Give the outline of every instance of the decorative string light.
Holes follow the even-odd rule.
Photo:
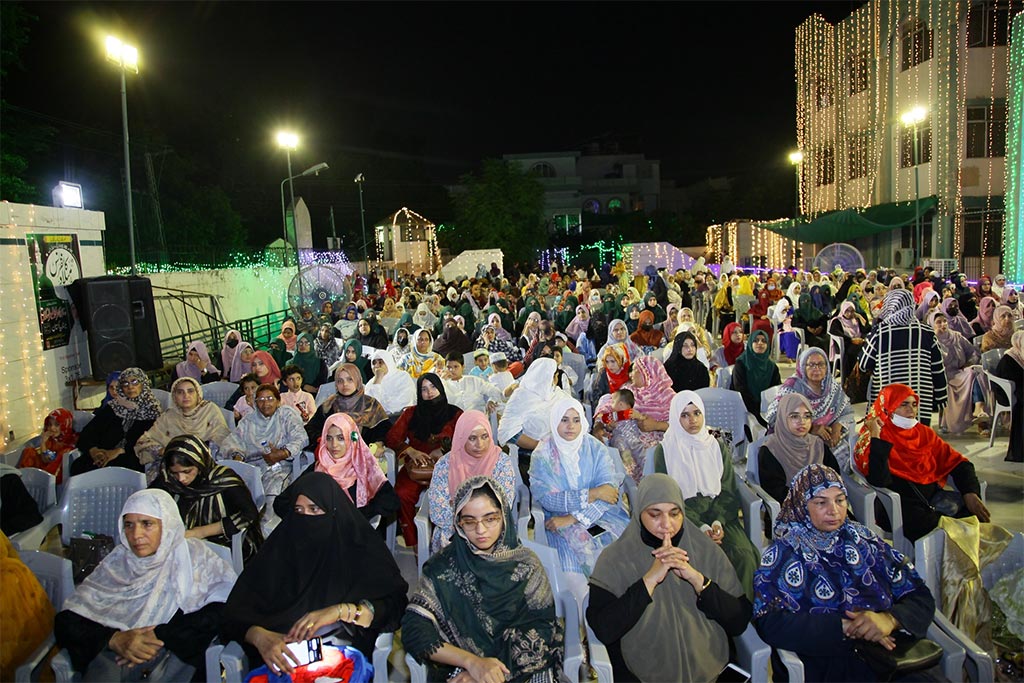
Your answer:
[[[1005,208],[1003,253],[1004,257],[1004,273],[1014,282],[1024,282],[1024,181],[1024,148],[1022,144],[1022,122],[1024,118],[1024,12],[1016,15],[1011,24],[1009,47],[1009,85],[1007,101],[1007,127],[1005,169],[1005,185],[1004,204]]]

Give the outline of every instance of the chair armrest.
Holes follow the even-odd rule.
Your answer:
[[[56,683],[71,683],[77,680],[81,681],[81,674],[76,673],[72,667],[69,654],[66,649],[61,649],[51,660],[51,667],[54,673]]]
[[[37,525],[11,535],[9,539],[17,550],[37,550],[53,528],[61,524],[62,506],[48,508],[42,515],[42,521]]]
[[[991,657],[979,646],[958,628],[940,611],[936,610],[933,622],[942,632],[964,649],[966,656],[966,664],[969,680],[974,681],[994,681],[994,667]]]
[[[768,682],[769,664],[771,653],[771,648],[761,640],[752,624],[750,624],[743,633],[733,639],[736,650],[736,655],[738,662],[750,676],[751,683],[764,683]]]
[[[736,486],[740,496],[745,528],[750,539],[756,548],[761,549],[764,544],[764,534],[761,510],[762,499],[758,493],[754,491],[752,486],[742,479],[740,473],[736,470],[735,475]]]
[[[543,510],[537,501],[531,502],[531,514],[534,521],[534,541],[542,545],[548,545],[546,528],[544,527],[545,517]]]
[[[374,668],[374,683],[388,683],[388,660],[393,647],[393,633],[389,632],[379,634],[376,639],[373,654],[372,661]]]
[[[206,683],[220,683],[221,679],[221,656],[224,649],[224,645],[216,641],[208,647],[205,652]]]
[[[949,636],[933,621],[929,626],[927,632],[927,637],[941,646],[943,651],[942,662],[943,673],[948,680],[953,681],[958,680],[962,677],[966,656],[966,651],[962,646]]]
[[[224,670],[224,683],[241,683],[244,679],[249,669],[246,655],[240,644],[233,641],[224,646],[220,656],[220,663]]]
[[[860,523],[882,536],[883,532],[877,525],[875,518],[875,510],[874,506],[876,494],[874,489],[861,481],[858,475],[844,471],[841,476],[847,489],[854,514]]]
[[[241,574],[244,566],[243,551],[243,540],[246,532],[239,531],[231,537],[231,551],[232,565],[237,574]]]
[[[802,661],[796,653],[786,650],[778,649],[777,653],[784,667],[788,671],[790,681],[801,682],[805,680],[804,666]]]
[[[410,673],[410,683],[427,683],[427,674],[426,667],[415,660],[412,655],[407,653],[405,656],[405,661]]]
[[[608,652],[606,646],[597,638],[589,624],[584,620],[587,636],[589,655],[590,653],[590,664],[597,673],[597,679],[598,683],[613,683],[614,679],[613,670]],[[584,607],[584,615],[586,610],[586,604]]]
[[[14,679],[15,683],[29,683],[32,679],[32,675],[37,667],[41,664],[45,657],[55,644],[55,639],[51,632],[44,640],[16,669]]]
[[[579,617],[579,607],[573,594],[568,589],[564,589],[557,594],[556,598],[562,605],[565,629],[563,670],[566,679],[572,683],[579,683],[579,671],[583,661],[582,643],[580,638]]]
[[[432,534],[432,525],[429,518],[429,499],[425,494],[422,498],[422,503],[414,518],[415,527],[417,532],[417,558],[418,568],[421,574],[423,565],[430,556],[430,546]]]
[[[878,499],[883,505],[890,520],[894,547],[913,561],[914,555],[913,544],[906,539],[903,529],[903,519],[900,494],[885,487],[872,487]]]
[[[762,529],[762,532],[769,541],[771,540],[775,522],[778,518],[781,511],[781,507],[780,503],[764,490],[760,485],[754,484],[748,484],[749,487],[757,496],[761,505],[767,508],[769,529]],[[760,516],[760,507],[759,505],[757,521],[759,525],[763,526],[763,522]],[[755,547],[762,548],[763,542],[761,543],[755,543]]]

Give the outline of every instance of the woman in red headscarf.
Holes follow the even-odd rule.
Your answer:
[[[73,430],[73,416],[70,411],[61,408],[55,410],[48,415],[44,421],[44,428],[39,440],[39,445],[26,447],[22,452],[18,467],[32,467],[41,469],[55,475],[57,484],[62,483],[62,463],[64,455],[75,448],[79,434]]]
[[[722,334],[723,354],[727,365],[731,366],[735,364],[736,360],[745,350],[742,328],[738,323],[733,322],[726,325]]]
[[[770,292],[764,287],[759,292],[757,301],[752,304],[748,311],[750,323],[749,333],[752,335],[754,331],[763,330],[766,334],[770,348],[773,334],[772,324],[769,318],[768,309],[773,303]]]
[[[947,477],[952,478],[964,501],[955,517],[976,515],[982,523],[990,521],[990,514],[980,497],[980,486],[972,463],[942,440],[932,429],[917,420],[919,397],[908,385],[892,384],[882,389],[867,414],[855,450],[855,465],[873,486],[889,488],[900,494],[904,523],[904,535],[913,542],[937,527],[940,515],[932,505],[933,496],[946,484]]]

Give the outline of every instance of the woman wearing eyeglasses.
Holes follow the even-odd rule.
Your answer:
[[[502,487],[490,477],[476,476],[465,481],[454,496],[456,531],[451,543],[424,563],[420,582],[402,620],[402,641],[407,652],[430,668],[428,681],[555,681],[561,665],[564,633],[555,613],[553,593],[539,558],[519,542],[511,510]]]
[[[152,392],[148,377],[140,368],[132,367],[125,370],[120,374],[113,399],[99,408],[79,436],[77,446],[82,455],[71,465],[70,474],[76,475],[106,466],[116,466],[141,471],[143,467],[135,453],[135,446],[142,435],[151,428],[161,413],[161,407]]]
[[[783,382],[766,415],[770,432],[775,430],[780,402],[786,394],[797,393],[808,399],[813,417],[810,433],[819,438],[831,449],[836,458],[844,467],[849,468],[850,452],[846,432],[853,421],[853,409],[847,396],[830,371],[830,364],[824,351],[816,347],[810,347],[799,356],[795,374]]]

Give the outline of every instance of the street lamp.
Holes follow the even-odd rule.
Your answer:
[[[918,127],[927,117],[927,108],[917,105],[901,115],[901,121],[904,126],[912,128],[913,140],[913,157],[915,184],[915,240],[919,258],[923,259],[923,239],[919,203],[920,198],[919,171],[920,157]]]
[[[128,230],[131,271],[132,276],[137,275],[135,251],[134,228],[130,164],[128,120],[126,90],[126,72],[130,71],[137,74],[139,70],[138,61],[139,57],[137,48],[126,44],[116,37],[107,36],[105,43],[107,60],[116,64],[120,67],[121,75],[121,87],[124,153],[125,161],[125,173],[127,200],[127,212]]]
[[[365,228],[365,213],[363,199],[363,185],[365,178],[361,172],[354,178],[354,182],[358,185],[360,205],[363,249],[362,247],[364,262],[364,269],[368,278],[368,261],[367,244]]]
[[[802,172],[802,165],[804,157],[802,152],[798,150],[788,154],[788,161],[794,166],[795,172],[794,219],[794,238],[797,245],[796,250],[800,252],[800,260],[802,261],[802,250],[800,246],[799,235],[800,213],[800,184]],[[802,271],[802,263],[800,265]]]
[[[317,174],[321,171],[329,169],[327,162],[322,162],[313,166],[294,176],[290,175],[281,181],[280,188],[280,192],[282,212],[282,218],[284,226],[284,238],[287,243],[287,235],[286,212],[284,196],[284,184],[291,183],[292,179]],[[296,230],[296,249],[297,247],[297,228]],[[292,193],[292,200],[294,205],[294,194]]]
[[[288,172],[286,180],[289,184],[291,199],[294,208],[295,203],[294,194],[294,189],[292,181],[293,177],[290,156],[290,152],[298,147],[298,135],[293,132],[287,131],[279,131],[276,136],[278,146],[284,148],[286,152]],[[287,222],[282,190],[282,214],[284,239],[288,243]],[[295,246],[296,250],[296,258],[298,258],[297,234],[296,232]]]

